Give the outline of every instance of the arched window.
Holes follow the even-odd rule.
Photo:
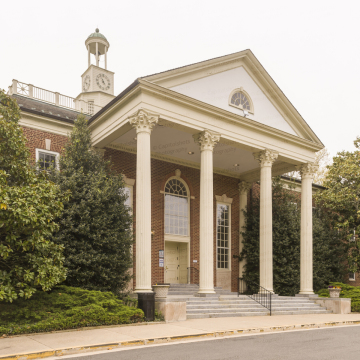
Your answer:
[[[254,113],[253,106],[250,96],[241,88],[233,91],[230,96],[229,103],[229,104],[233,106],[249,112],[250,112]]]
[[[165,188],[165,234],[188,236],[189,234],[189,208],[188,204],[189,200],[189,196],[187,188],[184,183],[180,180],[176,178],[172,178],[166,183]]]

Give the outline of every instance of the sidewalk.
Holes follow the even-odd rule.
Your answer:
[[[355,325],[360,324],[360,314],[318,314],[314,315],[295,315],[240,317],[194,319],[172,323],[151,323],[132,325],[99,327],[95,329],[85,329],[39,334],[33,334],[0,338],[0,359],[33,359],[59,355],[74,354],[90,351],[112,349],[119,347],[139,345],[148,345],[156,343],[182,341],[186,339],[204,338],[242,334],[300,329],[347,325]]]

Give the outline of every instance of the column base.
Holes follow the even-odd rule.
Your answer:
[[[199,294],[201,296],[208,294],[215,294],[217,293],[213,290],[215,289],[200,289],[197,294]]]
[[[314,294],[313,290],[301,290],[298,295],[314,295]]]
[[[136,289],[135,288],[134,293],[151,293],[154,291],[151,289]]]

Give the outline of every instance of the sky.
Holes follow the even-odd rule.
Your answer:
[[[115,72],[115,96],[137,78],[143,76],[247,49],[251,49],[261,63],[327,148],[332,156],[343,150],[354,151],[353,141],[360,133],[360,125],[358,107],[360,103],[360,1],[351,0],[335,1],[312,0],[292,1],[286,0],[218,1],[210,0],[154,1],[150,0],[124,1],[93,0],[31,1],[18,0],[1,2],[0,22],[2,29],[0,73],[0,88],[7,89],[13,79],[70,96],[75,97],[81,92],[81,75],[87,68],[87,52],[84,41],[98,27],[110,43],[108,55],[108,69]]]

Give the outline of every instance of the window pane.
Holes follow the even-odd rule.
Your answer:
[[[188,236],[188,226],[189,222],[188,215],[188,196],[186,188],[184,184],[180,180],[176,179],[172,179],[168,181],[165,187],[165,233],[177,235],[181,235]]]
[[[222,268],[229,269],[229,232],[230,224],[229,213],[229,209],[230,209],[228,205],[218,204],[217,207],[217,229],[216,233],[217,237],[217,263],[218,261],[217,267]]]

